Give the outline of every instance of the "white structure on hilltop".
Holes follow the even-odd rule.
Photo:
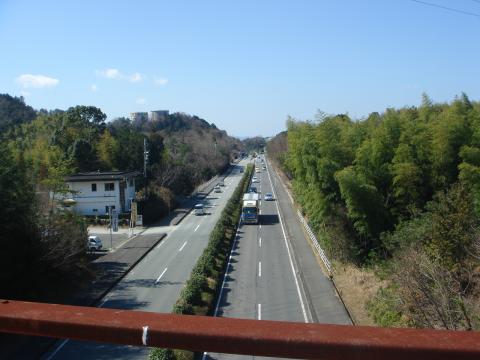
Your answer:
[[[147,122],[148,118],[148,113],[146,112],[134,112],[130,113],[130,119],[134,125],[141,125],[146,122]]]
[[[151,121],[158,121],[165,120],[167,119],[169,115],[169,111],[167,110],[157,110],[155,111],[150,111],[148,115],[148,120]]]
[[[81,215],[104,215],[108,213],[109,208],[115,209],[120,213],[130,212],[131,208],[131,203],[135,196],[135,177],[141,174],[137,171],[115,171],[101,172],[87,172],[74,174],[66,178],[65,181],[72,193],[68,194],[59,200],[71,199],[75,200],[74,211]]]

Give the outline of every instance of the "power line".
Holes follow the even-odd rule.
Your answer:
[[[467,15],[478,17],[480,18],[480,14],[476,13],[474,13],[458,9],[444,6],[419,0],[410,0],[410,1],[422,4],[447,10]],[[479,2],[480,4],[480,0],[475,2]]]

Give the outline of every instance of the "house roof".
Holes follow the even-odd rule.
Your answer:
[[[126,179],[140,175],[141,173],[137,171],[110,171],[102,172],[98,171],[96,172],[83,172],[74,174],[65,178],[65,181],[72,182],[77,182],[97,180],[97,181],[106,180],[119,180]]]

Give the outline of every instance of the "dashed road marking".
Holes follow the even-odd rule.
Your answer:
[[[161,274],[159,276],[155,282],[156,285],[160,280],[162,277],[166,272],[168,268],[165,268]]]
[[[179,250],[180,253],[186,245],[188,241],[185,241],[184,243]]]

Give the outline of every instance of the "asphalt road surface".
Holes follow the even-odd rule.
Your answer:
[[[197,216],[192,212],[179,224],[175,226],[162,226],[148,228],[142,235],[162,233],[167,233],[167,237],[161,242],[136,266],[127,275],[101,302],[100,307],[170,313],[185,283],[198,259],[207,245],[210,233],[218,219],[227,201],[231,197],[243,174],[239,172],[239,167],[244,166],[246,162],[236,165],[235,170],[225,180],[225,186],[220,193],[211,193],[201,201],[206,207],[207,215]],[[43,359],[146,359],[150,349],[142,347],[124,346],[69,340],[65,340],[58,343]]]
[[[316,322],[342,324],[351,324],[347,313],[328,278],[323,274],[310,245],[307,241],[292,204],[280,180],[267,164],[267,169],[255,174],[261,182],[253,184],[261,191],[260,220],[259,225],[245,224],[239,228],[235,242],[232,248],[231,258],[216,311],[217,316],[237,318],[265,320],[277,320],[297,322]],[[251,358],[253,356],[240,356],[224,354],[204,354],[204,358],[224,359]],[[273,193],[274,201],[264,201],[265,193]]]

